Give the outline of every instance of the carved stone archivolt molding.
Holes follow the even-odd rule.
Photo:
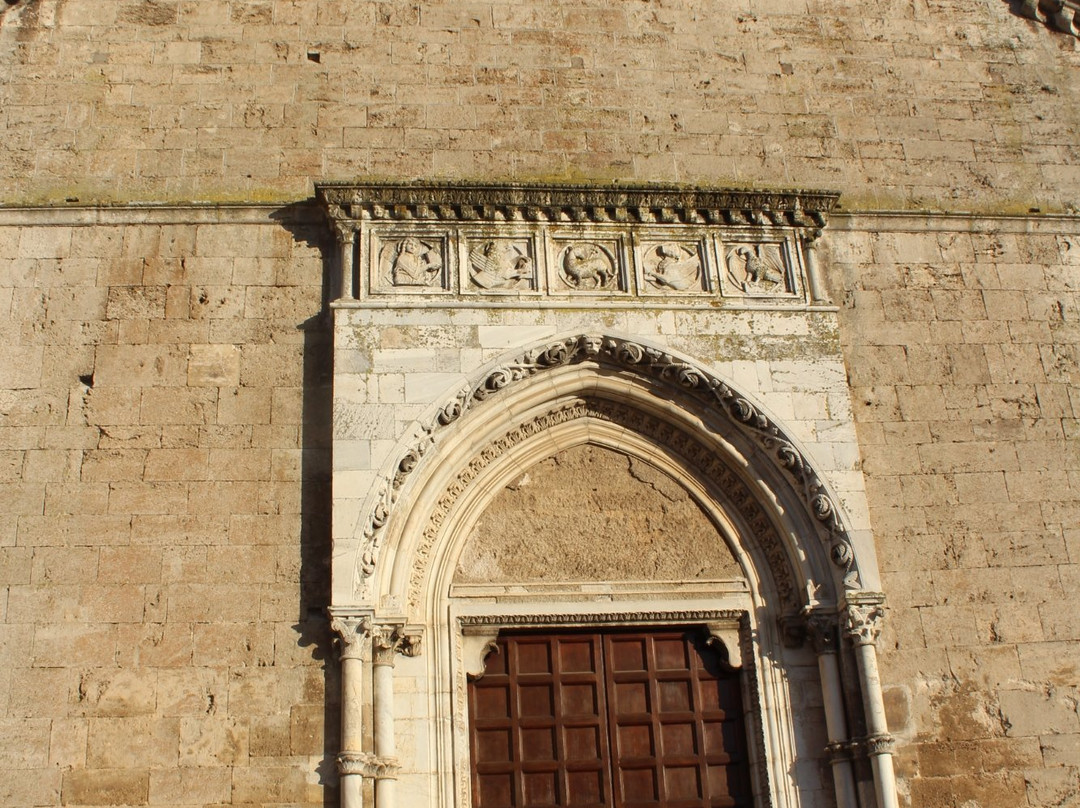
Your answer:
[[[774,583],[786,608],[790,611],[798,607],[795,579],[782,542],[773,525],[745,483],[719,458],[687,433],[662,420],[627,405],[605,400],[581,399],[558,407],[516,427],[480,451],[447,486],[428,522],[416,550],[416,560],[410,578],[409,605],[414,608],[418,605],[428,571],[428,562],[447,518],[459,498],[489,464],[523,442],[558,425],[585,418],[607,421],[653,439],[687,461],[701,476],[723,490],[747,525],[757,545],[766,556]]]
[[[589,363],[639,375],[694,399],[759,445],[775,469],[779,470],[820,530],[822,540],[828,544],[830,558],[840,574],[844,591],[862,590],[856,556],[837,505],[820,475],[783,429],[734,388],[705,369],[663,351],[627,339],[587,334],[559,340],[530,350],[485,372],[439,407],[430,421],[422,425],[418,437],[400,458],[380,490],[365,524],[357,568],[358,588],[375,572],[387,524],[404,485],[427,454],[437,445],[444,431],[469,411],[507,389],[544,372],[576,364]],[[547,413],[481,450],[451,485],[426,531],[436,533],[451,504],[481,469],[515,444],[560,422],[588,414],[564,409]],[[735,502],[761,538],[768,536],[768,520],[744,487],[733,486]],[[794,582],[782,577],[789,568],[779,544],[763,541],[762,546],[769,556],[778,585],[789,596],[794,598]],[[683,454],[710,475],[723,474],[725,466],[716,458],[703,457],[704,449],[683,436]],[[637,410],[620,414],[629,429],[668,430],[674,438],[679,431],[666,422],[652,422]],[[429,553],[435,539],[426,535],[420,546],[420,554]],[[595,417],[616,418],[615,409],[609,406]]]
[[[384,297],[467,295],[475,302],[491,296],[651,296],[655,303],[667,296],[698,304],[708,297],[729,298],[732,305],[747,303],[779,305],[827,303],[823,285],[818,282],[811,246],[818,237],[838,197],[836,193],[795,190],[766,192],[719,189],[689,190],[673,187],[581,187],[575,186],[357,183],[318,183],[316,195],[327,214],[341,250],[339,302]]]

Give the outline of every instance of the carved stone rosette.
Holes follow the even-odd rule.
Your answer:
[[[838,194],[799,190],[764,192],[723,189],[683,189],[669,186],[601,187],[519,185],[454,185],[367,183],[320,183],[315,190],[341,245],[358,241],[360,290],[342,280],[340,302],[362,300],[368,296],[469,295],[475,300],[507,294],[569,297],[642,295],[707,305],[714,295],[733,305],[821,305],[810,272],[806,246],[819,236]]]

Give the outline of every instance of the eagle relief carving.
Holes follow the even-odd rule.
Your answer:
[[[731,245],[726,251],[726,260],[728,279],[735,293],[745,296],[785,296],[793,294],[794,290],[780,243],[763,243],[761,244],[741,244]]]

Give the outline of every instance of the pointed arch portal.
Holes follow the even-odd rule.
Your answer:
[[[335,304],[335,526],[333,626],[341,638],[343,677],[341,771],[343,807],[394,808],[396,784],[407,781],[411,804],[488,807],[493,794],[505,793],[515,806],[528,794],[525,729],[510,712],[504,770],[520,778],[476,801],[476,713],[470,713],[470,681],[484,676],[492,649],[536,646],[513,638],[545,636],[550,648],[578,647],[577,637],[638,637],[651,649],[654,637],[699,636],[716,650],[742,692],[747,806],[889,808],[897,803],[874,646],[882,610],[874,548],[862,510],[861,481],[816,460],[829,446],[774,415],[761,391],[746,391],[708,363],[676,349],[661,317],[637,321],[653,329],[650,337],[615,329],[556,331],[542,324],[545,310],[579,312],[563,319],[594,320],[587,295],[646,289],[641,274],[653,255],[679,257],[681,274],[701,273],[701,295],[729,281],[739,260],[774,258],[793,275],[787,288],[806,295],[796,317],[817,318],[821,291],[799,211],[726,229],[677,207],[674,223],[657,219],[620,240],[619,205],[607,206],[609,221],[556,226],[552,207],[544,224],[494,224],[526,219],[527,198],[499,209],[475,208],[480,246],[469,249],[469,229],[441,232],[435,224],[463,208],[381,206],[366,199],[367,187],[348,204],[328,204],[342,247],[343,298]],[[489,284],[499,256],[513,255],[520,271],[532,271],[538,294],[568,280],[569,256],[598,270],[596,286],[579,287],[554,308],[542,301],[526,316],[521,299],[465,298],[464,266],[482,254]],[[393,269],[405,242],[435,270],[426,301],[378,299],[382,283],[390,294],[418,294],[415,282],[396,293]],[[476,349],[456,350],[457,367],[440,367],[454,334],[480,334]],[[775,296],[775,309],[744,316],[774,325],[792,300]],[[696,312],[702,300],[656,301],[656,310]],[[505,683],[472,692],[520,694],[513,665]],[[536,792],[568,799],[570,775],[553,761],[564,785]],[[713,771],[705,757],[671,771]],[[608,308],[632,312],[632,306],[611,298]],[[743,296],[762,290],[744,283]]]

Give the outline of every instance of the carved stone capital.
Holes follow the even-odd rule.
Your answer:
[[[370,616],[344,615],[332,615],[330,626],[338,635],[335,639],[341,659],[360,659],[365,641],[372,629]]]
[[[868,755],[873,756],[887,754],[891,754],[895,746],[895,740],[891,734],[881,734],[867,737],[863,742],[865,748]]]
[[[844,614],[844,634],[857,646],[874,644],[880,634],[882,617],[884,617],[884,610],[880,603],[849,604]]]
[[[373,664],[393,666],[398,653],[412,657],[419,655],[421,646],[421,634],[417,631],[410,631],[402,624],[398,623],[376,624],[371,630],[372,642]]]
[[[834,654],[838,651],[839,622],[837,614],[813,613],[806,618],[807,633],[815,653],[819,655],[829,653]]]
[[[356,223],[349,218],[346,212],[341,206],[332,204],[327,206],[327,211],[336,240],[340,244],[346,244],[351,243],[355,240],[356,227]]]
[[[851,741],[835,741],[827,744],[824,751],[831,764],[835,765],[842,762],[853,760],[853,746]]]
[[[342,752],[337,757],[337,767],[340,775],[359,775],[371,779],[396,779],[400,770],[400,766],[396,758],[382,757],[369,753]]]

